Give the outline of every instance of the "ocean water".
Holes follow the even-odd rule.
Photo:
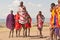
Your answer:
[[[45,21],[43,21],[49,23],[50,19],[49,18],[45,18]],[[33,23],[37,21],[36,18],[33,18],[32,21]]]
[[[0,19],[0,23],[5,23],[7,21],[4,19]],[[32,18],[32,23],[36,23],[37,22],[36,18]],[[50,19],[49,18],[45,18],[45,21],[43,21],[49,23]]]
[[[0,19],[0,23],[4,22],[5,24],[6,20],[4,19]]]

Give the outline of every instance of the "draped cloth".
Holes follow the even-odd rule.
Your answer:
[[[17,14],[15,16],[15,29],[18,30],[21,28],[21,24],[19,22],[20,16],[21,15]]]
[[[15,25],[14,15],[13,14],[9,14],[6,19],[6,24],[7,28],[11,29],[12,31],[14,29]]]
[[[60,5],[57,5],[55,9],[56,17],[56,26],[55,31],[56,35],[60,37]]]
[[[56,25],[59,29],[60,27],[60,5],[59,5],[55,7],[57,8],[55,10],[56,16],[57,19],[56,20]]]
[[[20,16],[19,23],[23,24],[27,23],[25,21],[26,17],[26,13],[24,5],[23,7],[19,7],[19,12]]]
[[[43,26],[43,20],[41,16],[39,15],[37,15],[37,26],[38,28],[42,28]]]
[[[27,28],[31,28],[31,24],[32,20],[29,14],[27,12],[26,17],[27,18],[26,21],[25,27]]]
[[[55,21],[56,19],[54,9],[52,9],[50,21],[51,28],[54,28],[54,26],[56,22]]]
[[[60,28],[55,28],[55,32],[58,37],[60,37]]]

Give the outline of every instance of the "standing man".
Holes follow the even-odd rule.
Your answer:
[[[51,7],[50,11],[51,13],[50,24],[50,39],[53,40],[54,33],[56,24],[56,23],[55,19],[56,21],[55,15],[55,11],[54,13],[55,7],[55,3],[51,3]]]
[[[15,16],[15,25],[16,33],[16,37],[20,36],[20,32],[22,27],[21,28],[21,24],[19,22],[20,16],[18,11]]]
[[[30,36],[30,32],[31,24],[32,19],[28,13],[27,11],[26,16],[26,25],[25,23],[26,33],[25,32],[26,36],[26,38],[28,33],[28,38]],[[27,32],[27,31],[28,31],[29,32]]]
[[[40,10],[37,16],[37,26],[40,33],[40,37],[43,37],[42,33],[43,25],[45,17],[43,16],[41,11]]]
[[[13,12],[13,10],[11,10],[11,14],[8,15],[6,19],[6,25],[9,30],[10,28],[9,37],[10,39],[11,33],[13,38],[14,28],[15,22]]]
[[[58,0],[58,3],[55,8],[56,18],[56,25],[55,34],[56,40],[57,40],[57,36],[58,36],[60,40],[60,0]]]
[[[25,23],[26,19],[26,10],[25,6],[24,6],[22,1],[21,0],[19,7],[19,11],[18,9],[20,16],[19,23],[22,25],[23,29],[23,36],[25,37],[26,36],[25,33],[25,25],[26,21]]]

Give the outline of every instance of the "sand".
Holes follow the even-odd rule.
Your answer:
[[[16,37],[15,33],[15,29],[14,32],[14,37],[13,38],[9,38],[8,36],[9,32],[9,29],[5,28],[0,28],[0,40],[47,40],[49,37],[49,27],[43,27],[43,38],[40,38],[39,36],[39,32],[37,28],[38,27],[32,27],[31,30],[31,34],[30,32],[31,37],[23,37],[22,33],[23,33],[21,29],[21,37]]]

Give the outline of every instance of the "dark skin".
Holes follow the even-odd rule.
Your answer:
[[[26,11],[26,8],[24,6],[22,1],[21,0],[19,7],[24,8],[22,9]],[[23,37],[27,36],[25,34],[25,25],[23,24],[21,24],[23,28]],[[25,17],[24,18],[25,20]]]
[[[58,0],[58,4],[60,4],[60,0]]]
[[[60,7],[60,0],[58,0],[58,5],[56,6]],[[56,32],[55,35],[55,40],[59,40],[57,38]],[[60,34],[60,28],[59,30],[59,36]],[[60,36],[59,39],[60,40]]]
[[[43,37],[42,34],[42,28],[40,29],[38,29],[40,33],[40,37],[42,38]],[[40,15],[42,18],[42,12],[40,10],[38,15]],[[37,17],[38,17],[39,16],[37,16]],[[38,20],[38,19],[37,18],[37,20]],[[37,22],[38,24],[38,21]]]
[[[20,33],[21,29],[17,30],[16,31],[16,37],[18,37],[19,36],[20,38]],[[19,34],[18,32],[19,30]]]
[[[21,1],[19,6],[23,7],[23,2]]]
[[[53,2],[51,5],[51,9],[50,11],[51,13],[53,8],[54,10],[55,5]]]
[[[60,5],[60,0],[58,0],[58,4]],[[59,31],[59,36],[60,34],[60,29]],[[57,40],[57,35],[56,38]],[[59,39],[60,40],[60,36]]]
[[[28,36],[30,36],[30,28],[28,28]],[[30,15],[29,18],[31,18]],[[29,23],[30,23],[30,22],[29,21]]]
[[[51,29],[50,32],[50,36],[51,40],[53,40],[53,34],[55,38],[54,31],[54,29],[50,28]],[[51,4],[51,9],[50,11],[51,13],[53,8],[54,10],[55,4],[54,3]]]
[[[18,37],[19,36],[20,38],[20,33],[21,29],[17,30],[16,31],[16,37]],[[19,15],[19,12],[16,13]],[[18,33],[18,31],[19,31],[19,32]]]
[[[9,39],[11,35],[11,33],[13,38],[14,29],[13,29],[11,31],[10,29],[9,35]],[[11,14],[13,14],[13,11],[11,9]]]
[[[11,14],[13,14],[13,11],[11,9]]]
[[[14,30],[10,30],[9,37],[10,39],[11,33],[13,38],[13,36]]]
[[[30,36],[30,28],[28,28],[24,29],[26,30],[25,34],[27,38],[27,29],[28,31],[28,36]],[[27,12],[28,18],[28,19],[31,18],[29,14]],[[27,23],[30,23],[30,19],[29,22]]]
[[[25,8],[22,1],[21,1],[19,6],[22,7],[24,7],[23,9],[26,11],[26,8]]]

